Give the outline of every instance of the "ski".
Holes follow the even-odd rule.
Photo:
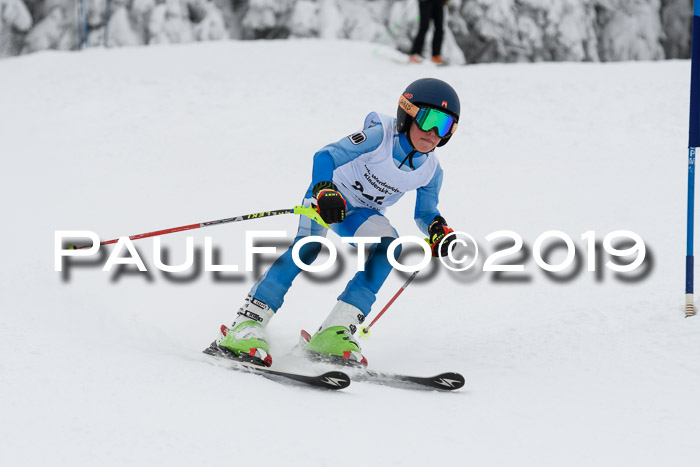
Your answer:
[[[465,379],[461,374],[454,372],[446,372],[430,377],[415,376],[379,371],[358,368],[358,370],[351,373],[351,377],[354,381],[365,382],[406,389],[419,389],[449,391],[457,390],[463,387],[465,383]]]
[[[318,355],[311,355],[304,348],[304,344],[309,342],[311,335],[306,331],[301,329],[299,346],[307,359],[317,362],[323,362],[342,366],[348,369],[352,380],[360,382],[365,382],[405,389],[417,389],[451,391],[462,388],[465,384],[465,379],[461,374],[454,372],[446,372],[427,377],[423,376],[416,376],[380,371],[371,370],[362,365],[350,363],[349,360],[335,359],[326,359]]]
[[[338,390],[346,388],[350,385],[351,381],[350,377],[346,374],[340,371],[330,371],[317,375],[308,375],[271,368],[254,362],[251,358],[242,358],[222,355],[209,347],[202,352],[205,354],[211,356],[223,361],[232,363],[227,367],[234,370],[257,374],[267,378],[276,382],[285,383],[297,383],[318,388],[333,390]]]

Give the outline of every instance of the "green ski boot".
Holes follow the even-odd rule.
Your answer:
[[[367,359],[362,355],[360,346],[353,336],[358,327],[364,320],[364,315],[357,307],[339,300],[328,317],[315,334],[311,337],[306,333],[305,340],[309,340],[304,348],[312,358],[331,361],[345,365],[367,365]]]
[[[229,329],[225,324],[221,326],[218,338],[204,352],[211,355],[220,356],[267,366],[272,364],[265,328],[270,319],[274,316],[274,312],[263,302],[248,295],[244,305],[238,312],[238,317]]]

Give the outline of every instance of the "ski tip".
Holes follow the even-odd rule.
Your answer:
[[[446,372],[435,376],[432,378],[435,388],[443,390],[454,390],[462,388],[465,384],[465,379],[461,374],[454,372]]]
[[[351,381],[350,377],[346,374],[342,372],[338,371],[329,371],[319,376],[318,379],[324,386],[330,389],[342,389],[346,388],[350,385]]]

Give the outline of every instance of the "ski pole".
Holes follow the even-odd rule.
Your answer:
[[[372,321],[369,325],[361,328],[359,336],[362,337],[369,337],[370,333],[370,329],[377,321],[387,310],[404,290],[406,289],[416,276],[420,270],[416,270],[407,280]]]
[[[268,211],[250,214],[228,218],[192,224],[176,227],[145,233],[129,236],[129,240],[135,240],[143,238],[159,236],[172,233],[235,222],[261,218],[285,214],[297,214],[306,216],[328,229],[328,226],[314,209],[300,205],[290,209],[285,209],[272,211]],[[90,245],[70,245],[70,249],[76,250],[90,247]],[[118,238],[101,242],[99,246],[116,243],[119,239]]]

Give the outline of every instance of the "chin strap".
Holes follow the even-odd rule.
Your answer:
[[[401,168],[408,158],[408,164],[410,168],[415,170],[415,168],[413,165],[413,156],[416,152],[416,149],[412,149],[412,151],[405,157],[401,163],[398,168]]]

